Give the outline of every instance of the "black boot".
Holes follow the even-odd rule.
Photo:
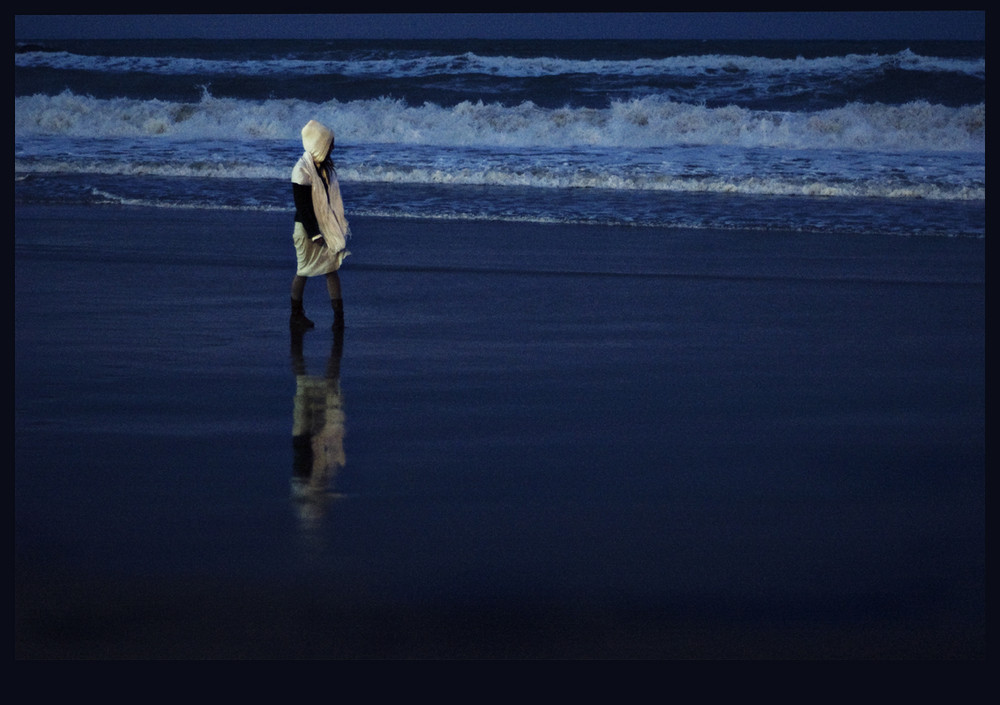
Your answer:
[[[344,320],[343,299],[331,299],[331,304],[334,314],[334,319],[332,327],[335,330],[340,330],[344,328]]]
[[[290,327],[301,330],[315,327],[314,322],[307,318],[304,313],[303,301],[299,300],[291,299],[291,304]]]

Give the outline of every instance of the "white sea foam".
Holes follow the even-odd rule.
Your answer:
[[[168,137],[172,139],[269,140],[296,140],[302,123],[315,116],[335,127],[340,144],[370,143],[500,148],[525,148],[589,146],[611,148],[651,148],[684,145],[729,145],[807,149],[983,152],[985,148],[985,104],[953,108],[920,101],[897,105],[855,103],[835,109],[799,113],[755,110],[732,106],[715,108],[675,102],[656,96],[612,103],[609,108],[542,108],[529,101],[510,107],[495,103],[464,101],[450,108],[437,105],[408,106],[404,101],[385,98],[347,102],[333,100],[320,104],[297,100],[253,101],[214,97],[206,92],[198,103],[159,100],[99,99],[66,91],[54,96],[37,95],[15,98],[15,138],[42,135],[61,135],[91,138]]]

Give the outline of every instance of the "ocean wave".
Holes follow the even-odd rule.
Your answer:
[[[15,67],[112,73],[137,73],[162,75],[241,76],[331,76],[410,78],[437,75],[485,74],[497,77],[522,78],[588,74],[603,76],[659,76],[663,74],[697,76],[725,73],[814,76],[898,69],[915,72],[953,73],[985,79],[985,58],[962,58],[921,56],[907,49],[893,54],[852,54],[812,58],[778,58],[716,54],[676,56],[658,58],[600,59],[578,59],[543,56],[524,57],[483,55],[472,52],[450,54],[401,52],[391,55],[349,55],[333,58],[327,56],[308,58],[293,56],[265,58],[213,59],[176,56],[121,56],[80,54],[66,51],[22,51],[15,54]]]
[[[853,103],[839,108],[807,112],[756,110],[734,106],[714,107],[676,102],[657,96],[614,102],[607,108],[543,108],[529,101],[513,106],[469,100],[448,108],[428,102],[418,107],[390,98],[344,102],[333,100],[320,104],[293,99],[256,101],[213,97],[206,89],[198,102],[95,98],[66,91],[54,96],[36,95],[15,98],[15,139],[45,134],[92,138],[163,137],[172,139],[267,140],[297,140],[300,126],[313,117],[335,127],[339,144],[395,144],[503,148],[595,146],[609,148],[650,148],[689,145],[729,145],[807,149],[985,152],[985,104],[951,107],[916,101],[900,105]]]
[[[552,171],[544,170],[464,169],[457,171],[424,168],[394,169],[380,167],[375,169],[347,168],[338,171],[345,182],[479,186],[501,186],[558,189],[594,189],[672,193],[706,193],[774,196],[799,196],[853,198],[976,201],[985,200],[985,186],[927,183],[883,182],[867,180],[826,181],[807,177],[713,175],[709,176],[646,175],[636,176],[614,172],[605,174],[592,170]]]
[[[671,173],[666,164],[661,168],[632,168],[627,165],[600,165],[597,159],[583,163],[555,160],[527,165],[524,160],[505,162],[455,156],[443,165],[357,161],[337,168],[341,182],[365,184],[514,187],[538,189],[602,190],[625,192],[708,194],[740,194],[744,195],[936,200],[945,201],[980,201],[985,199],[985,183],[950,183],[946,181],[919,181],[906,174],[891,178],[874,178],[869,174],[858,174],[853,178],[844,175],[816,174],[791,170],[787,173],[777,172],[772,165],[752,174],[745,169],[738,173],[707,169],[698,174]],[[231,161],[200,159],[190,162],[144,159],[132,160],[56,158],[15,158],[15,173],[26,179],[31,175],[88,175],[132,177],[160,177],[174,179],[208,179],[255,180],[261,182],[288,182],[288,165],[235,163]]]

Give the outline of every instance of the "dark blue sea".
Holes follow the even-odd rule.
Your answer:
[[[287,211],[289,171],[300,151],[299,128],[317,118],[335,130],[338,169],[351,215],[455,220],[491,220],[696,228],[979,237],[985,232],[985,48],[982,42],[680,41],[202,41],[21,41],[15,47],[15,203],[132,204],[141,206]]]

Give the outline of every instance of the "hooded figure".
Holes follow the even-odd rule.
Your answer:
[[[318,121],[310,120],[301,130],[304,152],[293,168],[291,178],[296,211],[293,237],[297,259],[297,271],[292,286],[292,307],[291,326],[312,328],[314,323],[305,317],[302,300],[306,278],[325,274],[335,318],[334,327],[343,327],[343,312],[338,271],[344,259],[350,254],[346,249],[346,241],[350,234],[349,224],[346,218],[336,173],[331,158],[334,142],[334,133]]]

